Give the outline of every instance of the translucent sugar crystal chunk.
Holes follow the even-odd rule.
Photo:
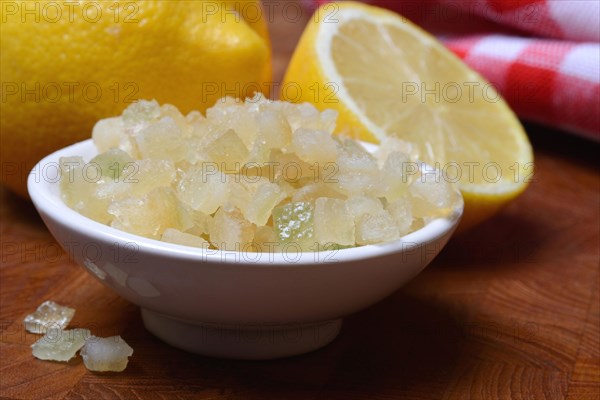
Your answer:
[[[55,329],[51,329],[42,337],[32,345],[32,353],[36,358],[44,360],[61,361],[66,362],[73,358],[76,354],[84,345],[86,341],[91,335],[89,329],[75,329],[69,330]]]
[[[386,209],[392,217],[395,222],[398,229],[400,235],[408,234],[413,223],[412,208],[412,203],[408,197],[403,197],[397,199],[394,201],[387,204]]]
[[[45,333],[50,328],[58,328],[62,329],[66,328],[73,317],[75,313],[75,309],[60,305],[52,301],[45,301],[37,308],[35,312],[26,316],[23,322],[27,331],[38,334]]]
[[[209,233],[209,226],[211,217],[203,212],[194,210],[188,209],[186,215],[187,218],[189,218],[185,225],[189,225],[189,228],[184,231],[196,236],[201,236],[205,235]]]
[[[232,129],[241,139],[246,146],[250,146],[255,140],[258,130],[258,123],[256,119],[260,104],[264,101],[262,97],[255,97],[248,100],[244,103],[228,97],[225,101],[218,100],[212,108],[207,109],[206,113],[207,119],[217,126],[226,129]]]
[[[338,116],[338,112],[332,109],[326,109],[321,112],[319,117],[320,121],[320,129],[324,130],[330,134],[333,134],[336,126],[336,121]]]
[[[170,117],[163,117],[158,121],[143,128],[135,137],[136,144],[141,158],[170,160],[174,162],[180,161],[185,159],[187,155],[187,147],[180,128],[174,120]]]
[[[269,162],[270,155],[272,150],[266,146],[263,141],[257,140],[250,146],[247,158],[244,165],[242,163],[242,169],[241,173],[246,174],[260,167]]]
[[[245,219],[239,210],[227,211],[220,207],[213,217],[210,229],[210,240],[213,245],[219,249],[223,250],[238,251],[244,251],[248,248],[249,244],[253,242],[256,226]]]
[[[100,198],[109,198],[113,200],[118,200],[127,197],[140,197],[145,195],[152,190],[161,187],[167,187],[171,185],[175,178],[176,174],[174,163],[168,160],[157,160],[145,159],[127,163],[121,173],[120,177],[115,181],[108,179],[106,183],[97,188],[96,193]]]
[[[353,219],[356,224],[365,215],[375,215],[384,210],[383,205],[379,199],[371,197],[364,195],[356,195],[346,199],[345,206],[348,213]]]
[[[410,193],[413,199],[413,213],[415,217],[434,217],[448,214],[456,204],[459,198],[459,195],[450,183],[446,182],[441,173],[436,170],[428,169],[412,182],[409,188]]]
[[[237,208],[244,214],[244,212],[256,190],[262,178],[239,179],[239,175],[228,175],[229,184],[228,188],[229,192],[227,199],[227,201],[220,206],[226,211],[232,211]],[[255,179],[259,179],[256,182]]]
[[[279,242],[283,244],[289,244],[293,243],[302,248],[308,248],[314,244],[314,208],[311,202],[293,202],[285,205],[276,207],[273,211],[273,223]]]
[[[189,126],[189,133],[188,144],[197,152],[203,153],[209,143],[213,141],[221,135],[227,129],[211,120],[204,118],[199,118],[192,121]]]
[[[215,113],[224,113],[228,110],[233,107],[241,107],[243,104],[241,100],[231,96],[224,96],[216,101],[212,107],[208,108],[206,114],[211,116],[214,118],[216,117]],[[239,110],[238,108],[234,110]]]
[[[99,174],[99,170],[96,165],[89,165],[85,163],[81,157],[62,157],[58,160],[61,172],[60,180],[61,196],[66,205],[83,215],[101,223],[108,224],[112,218],[107,209],[109,203],[109,199],[98,196],[97,191],[105,183],[103,177]]]
[[[338,150],[338,145],[331,135],[325,131],[300,128],[293,132],[292,137],[292,150],[304,161],[308,163],[324,163],[336,161]]]
[[[281,108],[293,131],[302,127],[307,127],[311,125],[318,125],[319,121],[319,110],[312,104],[307,102],[298,104],[282,103]]]
[[[114,148],[118,148],[125,133],[125,128],[124,123],[121,117],[113,117],[99,120],[94,126],[92,132],[92,138],[95,145],[99,152],[104,152]]]
[[[125,169],[132,166],[134,162],[133,158],[126,152],[118,148],[114,148],[101,153],[90,160],[90,164],[94,164],[101,176],[113,181],[118,181]]]
[[[173,228],[169,228],[164,231],[162,235],[161,240],[166,242],[183,245],[194,247],[204,248],[208,248],[209,244],[204,238],[188,233],[183,232]]]
[[[85,163],[82,157],[76,156],[72,157],[61,157],[59,160],[59,165],[61,173],[60,178],[61,196],[64,202],[69,206],[79,211],[85,205],[77,203],[83,203],[90,195],[94,188],[84,179],[83,170]]]
[[[302,128],[321,130],[331,134],[333,133],[338,113],[334,110],[326,110],[321,112],[313,105],[309,103],[292,104],[288,103],[278,103],[277,105],[280,107],[289,123],[292,131]]]
[[[382,169],[382,183],[384,186],[385,196],[388,201],[393,201],[399,198],[405,197],[408,192],[408,188],[414,177],[418,168],[418,163],[412,162],[407,154],[398,152],[393,152],[388,154]]]
[[[286,198],[286,195],[277,184],[267,183],[260,186],[257,190],[252,200],[252,203],[247,207],[246,211],[247,219],[259,226],[266,225],[272,213],[273,208]]]
[[[308,163],[299,158],[295,153],[286,153],[278,150],[271,151],[269,164],[264,168],[270,177],[271,180],[276,181],[282,180],[290,183],[295,184],[305,178],[313,179],[313,181],[317,180],[318,172],[313,164]]]
[[[273,227],[266,225],[264,226],[258,226],[256,230],[254,238],[254,242],[258,245],[259,251],[268,252],[270,251],[273,252],[278,241],[277,235]]]
[[[369,194],[378,196],[383,194],[377,191],[381,179],[378,164],[374,157],[358,144],[349,140],[344,140],[343,145],[336,162],[337,170],[333,178],[337,183],[339,190],[347,195],[364,194],[373,192]]]
[[[394,240],[400,237],[400,233],[393,218],[390,213],[384,210],[374,215],[368,214],[363,215],[356,225],[356,242],[361,245],[381,243]]]
[[[279,187],[283,194],[285,194],[286,198],[290,198],[293,194],[295,190],[294,186],[290,183],[284,180],[277,180],[276,183]]]
[[[337,160],[341,172],[346,172],[367,174],[369,176],[376,174],[379,170],[378,165],[374,157],[358,144],[349,140],[345,140],[341,151]]]
[[[267,109],[257,115],[258,131],[256,140],[256,144],[270,149],[278,148],[279,149],[285,148],[291,144],[291,129],[289,124],[282,113]]]
[[[259,226],[265,225],[269,219],[273,208],[287,196],[281,189],[279,185],[270,182],[266,179],[262,179],[253,185],[243,184],[238,184],[234,190],[238,193],[232,195],[235,206],[239,209],[247,220]]]
[[[326,198],[318,198],[315,203],[314,214],[314,236],[316,241],[323,245],[334,243],[341,245],[355,245],[355,225],[353,219],[349,218],[346,212],[345,204],[345,200]]]
[[[164,186],[167,187],[171,185],[175,178],[176,174],[176,169],[174,163],[168,160],[158,160],[147,159],[137,161],[135,165],[127,167],[124,171],[123,178],[123,183],[128,185],[130,193],[138,195],[146,194],[153,189]]]
[[[136,140],[135,139],[136,136],[132,129],[126,129],[125,134],[121,136],[121,139],[118,148],[126,152],[133,158],[137,160],[142,158],[139,152]]]
[[[323,197],[338,199],[346,199],[345,195],[336,190],[334,186],[326,183],[317,181],[313,183],[309,183],[299,188],[293,193],[292,197],[292,201],[296,202],[305,201],[314,201],[318,198]]]
[[[247,147],[234,130],[230,129],[223,134],[208,145],[206,151],[209,161],[213,162],[222,172],[229,173],[234,173],[238,172],[243,164],[247,161],[249,153]]]
[[[162,187],[153,190],[143,197],[131,197],[112,202],[107,211],[115,217],[112,223],[113,227],[132,233],[151,238],[160,238],[165,229],[169,227],[179,229],[184,228],[181,213],[182,207],[172,189]]]
[[[94,336],[90,336],[86,341],[80,353],[83,359],[84,364],[88,370],[92,371],[105,372],[109,371],[120,372],[126,368],[130,357],[133,353],[133,349],[119,336],[115,336],[104,338]]]
[[[382,167],[388,157],[392,153],[400,153],[406,155],[410,161],[416,161],[418,158],[418,151],[417,146],[409,142],[391,136],[387,136],[387,137],[383,139],[375,152],[373,153],[376,158]]]
[[[187,204],[194,210],[200,211],[206,214],[212,214],[223,204],[227,203],[229,196],[229,180],[226,174],[221,173],[214,165],[205,164],[201,167],[193,167],[184,173],[177,186],[177,193],[180,199]]]
[[[193,110],[188,113],[185,117],[186,122],[192,127],[197,124],[198,124],[202,123],[206,121],[206,119],[202,113],[196,110]]]
[[[160,108],[161,117],[168,117],[172,119],[176,124],[179,128],[183,135],[185,137],[189,136],[191,129],[189,125],[188,121],[184,115],[180,111],[176,106],[169,104],[163,104]]]
[[[124,110],[122,114],[122,117],[125,127],[140,127],[148,124],[160,118],[161,112],[160,106],[156,100],[140,100],[133,103]]]
[[[348,156],[352,156],[354,159],[367,161],[372,165],[375,160],[374,156],[363,147],[360,143],[346,137],[336,137],[334,138],[341,146],[341,152]]]

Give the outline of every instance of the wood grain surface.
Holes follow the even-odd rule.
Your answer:
[[[0,350],[0,397],[8,399],[311,399],[591,399],[600,399],[600,174],[595,159],[599,146],[547,128],[526,125],[535,149],[536,176],[525,194],[492,219],[470,232],[454,237],[438,259],[411,283],[375,306],[347,318],[340,336],[328,347],[306,355],[275,361],[250,362],[217,360],[189,354],[166,345],[144,330],[138,308],[114,294],[69,260],[50,235],[31,204],[1,189]],[[97,374],[87,371],[79,358],[68,363],[43,362],[32,357],[30,346],[38,337],[25,332],[21,319],[48,298],[78,309],[71,326],[90,327],[100,336],[121,334],[136,351],[124,373]],[[271,27],[276,77],[280,79],[307,17],[296,22],[276,17]]]

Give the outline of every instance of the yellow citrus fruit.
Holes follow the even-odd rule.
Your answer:
[[[255,91],[268,92],[267,84],[271,81],[271,54],[265,18],[259,0],[239,1],[118,1],[101,1],[56,2],[52,1],[4,2],[0,5],[1,31],[1,74],[2,78],[1,139],[2,182],[20,195],[27,196],[25,182],[30,168],[45,155],[68,144],[90,137],[92,127],[97,120],[120,113],[131,102],[138,99],[155,99],[161,103],[172,103],[185,112],[198,109],[203,111],[223,95],[244,97],[252,95]]]
[[[458,184],[465,199],[465,209],[461,230],[470,227],[488,218],[525,189],[533,171],[532,149],[520,123],[504,101],[487,81],[468,67],[433,37],[393,12],[353,2],[329,3],[318,9],[305,30],[288,68],[282,87],[281,97],[291,101],[309,101],[322,108],[335,108],[339,113],[338,132],[368,141],[379,142],[388,137],[396,137],[415,143],[421,160],[441,169],[445,178]]]

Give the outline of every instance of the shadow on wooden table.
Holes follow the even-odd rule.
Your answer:
[[[472,229],[455,235],[433,263],[443,268],[481,269],[482,268],[491,269],[509,266],[525,266],[530,263],[536,262],[536,255],[538,251],[544,244],[544,240],[548,233],[548,227],[541,222],[536,220],[533,213],[526,216],[522,213],[514,212],[510,204],[506,209],[502,210],[500,214]],[[514,209],[518,209],[518,203]]]
[[[11,215],[10,221],[13,222],[18,221],[19,224],[23,224],[29,227],[33,227],[37,225],[43,226],[43,223],[32,202],[28,199],[21,198],[7,189],[4,185],[0,185],[0,203],[2,206],[0,210],[0,220],[3,224],[8,221],[7,217]]]
[[[347,318],[340,336],[327,347],[309,354],[280,360],[262,361],[243,361],[215,359],[189,354],[166,345],[144,330],[138,314],[123,333],[135,350],[128,369],[121,375],[86,374],[74,389],[74,393],[88,394],[96,388],[107,386],[119,391],[119,381],[127,382],[127,390],[160,392],[168,396],[197,394],[201,396],[243,394],[243,398],[304,398],[307,394],[312,398],[326,398],[329,390],[335,391],[337,399],[341,393],[348,393],[348,398],[362,393],[363,398],[373,391],[380,393],[389,391],[396,393],[407,391],[414,387],[442,384],[453,369],[455,359],[460,352],[462,334],[457,322],[446,313],[431,305],[401,293],[397,293],[368,310]]]

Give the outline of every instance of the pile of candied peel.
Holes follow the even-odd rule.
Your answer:
[[[99,154],[89,161],[77,156],[60,158],[62,197],[67,205],[88,217],[121,230],[146,237],[189,246],[238,251],[317,251],[381,243],[394,240],[424,226],[432,219],[449,214],[461,195],[435,171],[427,171],[410,144],[394,138],[387,139],[371,153],[361,143],[334,133],[337,114],[333,110],[318,111],[313,105],[271,101],[258,95],[243,102],[228,98],[219,101],[203,115],[196,111],[183,115],[172,105],[160,105],[155,101],[140,101],[131,105],[118,117],[100,120],[93,129],[93,139]]]

